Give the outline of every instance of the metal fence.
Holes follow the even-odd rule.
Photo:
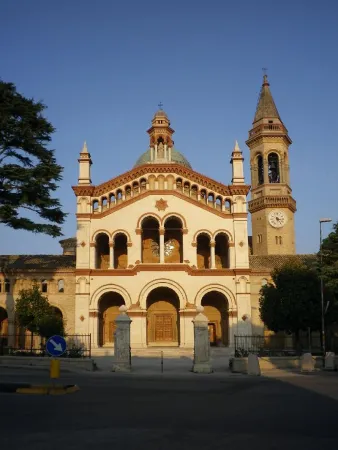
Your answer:
[[[250,353],[256,354],[260,356],[296,356],[304,353],[309,352],[315,355],[322,355],[321,340],[319,335],[307,335],[305,334],[300,336],[297,343],[294,335],[249,335],[235,336],[235,356],[246,356]],[[338,336],[333,336],[326,340],[326,350],[337,352],[338,350]]]
[[[46,339],[37,334],[25,333],[27,334],[0,335],[0,355],[27,356],[49,356],[46,350]],[[77,334],[75,335],[68,335],[64,336],[67,344],[67,348],[65,353],[60,357],[71,358],[91,358],[91,334]]]

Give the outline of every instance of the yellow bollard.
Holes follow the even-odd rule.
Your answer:
[[[55,359],[51,359],[50,370],[50,378],[52,379],[56,379],[60,377],[60,360]]]

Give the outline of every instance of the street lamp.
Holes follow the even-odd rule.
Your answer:
[[[322,341],[322,345],[323,357],[325,358],[326,351],[325,334],[325,318],[324,299],[324,295],[323,270],[323,263],[322,242],[322,223],[328,223],[332,221],[332,219],[328,218],[323,218],[319,220],[320,228],[320,280],[321,286],[320,284],[321,290],[321,325]]]

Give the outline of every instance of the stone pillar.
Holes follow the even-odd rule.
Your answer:
[[[96,243],[91,243],[90,246],[90,268],[95,269],[97,268],[96,255]]]
[[[109,267],[110,269],[114,269],[114,242],[110,242],[109,245],[110,252],[109,257]]]
[[[160,263],[164,263],[165,262],[164,259],[164,235],[165,231],[164,228],[160,228],[159,232],[160,236]]]
[[[114,362],[113,371],[120,372],[130,372],[131,368],[131,362],[130,339],[130,325],[132,321],[126,313],[127,309],[126,305],[122,305],[119,309],[121,313],[116,319],[116,330],[114,334],[115,339],[114,346]]]
[[[93,348],[97,348],[99,345],[99,310],[91,310],[89,311],[90,325],[91,341],[92,345]]]
[[[215,260],[215,242],[213,241],[211,242],[210,243],[210,267],[211,269],[215,269],[216,265]]]
[[[203,306],[197,307],[198,314],[193,321],[194,327],[194,356],[193,367],[192,371],[196,373],[212,373],[213,371],[211,366],[210,355],[210,346],[208,324],[208,318],[203,314],[204,308]]]

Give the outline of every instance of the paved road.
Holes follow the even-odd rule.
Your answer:
[[[282,376],[278,379],[267,377],[254,378],[241,375],[194,375],[183,377],[170,375],[144,376],[92,373],[93,374],[63,374],[64,383],[77,383],[82,388],[79,392],[59,397],[12,394],[0,394],[0,436],[1,448],[7,449],[44,450],[95,449],[99,447],[110,449],[145,449],[149,450],[184,449],[280,450],[331,448],[337,448],[338,436],[338,401],[333,398],[338,390],[338,375],[302,375]],[[27,381],[42,382],[46,376],[43,372],[34,370],[18,371],[0,368],[0,381]],[[320,385],[322,394],[314,392]]]

